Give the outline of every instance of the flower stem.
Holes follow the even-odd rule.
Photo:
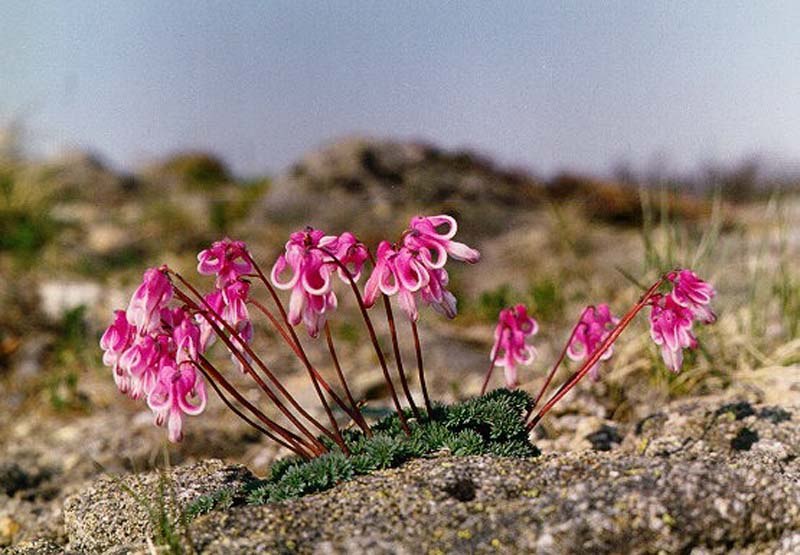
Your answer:
[[[484,382],[483,382],[480,394],[482,396],[484,395],[488,386],[489,381],[493,373],[497,359],[498,358],[500,349],[498,348],[491,360],[490,364],[485,376]]]
[[[433,416],[433,412],[432,404],[430,400],[424,375],[422,351],[416,322],[410,320],[411,327],[414,341],[416,359],[418,374],[427,412],[429,420]]]
[[[335,348],[329,324],[326,320],[324,327],[327,345],[339,379],[342,385],[348,400],[353,410],[356,417],[354,421],[362,430],[367,437],[372,437],[372,432],[360,411],[347,383],[343,374]]]
[[[349,454],[349,451],[342,437],[337,423],[329,405],[322,391],[320,383],[345,412],[349,414],[347,407],[333,391],[327,383],[311,364],[294,329],[289,322],[287,314],[276,292],[255,260],[247,253],[247,258],[251,263],[258,274],[260,280],[266,287],[279,310],[298,349],[301,356],[301,360],[304,364],[308,372],[317,395],[324,409],[333,429],[335,436],[335,440],[345,454]]]
[[[217,384],[221,386],[240,403],[244,406],[268,427],[285,439],[292,446],[291,448],[299,454],[308,458],[309,454],[301,446],[301,439],[270,419],[236,390],[202,354],[199,357],[200,362],[196,363],[207,377],[217,393],[220,394]],[[319,446],[310,446],[318,455],[326,450],[320,443]],[[241,416],[222,395],[220,395],[225,403]]]
[[[539,391],[531,407],[526,414],[525,418],[526,422],[530,417],[549,386],[558,369],[565,357],[568,349],[575,335],[575,334],[582,324],[580,318],[578,322],[573,328],[568,339],[555,363],[551,369],[545,381]]]
[[[176,294],[191,307],[199,312],[209,324],[215,333],[225,344],[228,349],[239,361],[247,372],[262,390],[291,422],[313,442],[320,443],[306,427],[301,424],[293,413],[289,411],[275,394],[258,375],[248,360],[240,350],[244,350],[256,363],[262,371],[278,390],[299,413],[323,433],[338,443],[336,435],[326,428],[308,413],[285,388],[266,365],[253,351],[241,337],[237,330],[231,326],[221,317],[198,291],[179,274],[172,272],[194,295],[198,297],[206,308],[202,309],[190,298],[178,288],[174,287]],[[233,343],[220,328],[214,320],[220,323],[231,336],[235,338],[240,347],[236,347]],[[214,318],[209,317],[209,312]]]
[[[310,365],[303,349],[290,336],[271,311],[262,304],[256,300],[251,299],[247,302],[254,306],[267,317],[286,343],[293,351],[298,358],[306,364]],[[341,398],[334,392],[330,386],[313,367],[311,369],[315,374],[322,385],[344,412],[356,423],[363,418],[355,405],[354,409],[347,406]],[[295,336],[299,342],[299,337]]]
[[[616,340],[633,319],[648,303],[666,278],[666,274],[660,277],[645,293],[620,321],[603,342],[573,375],[565,382],[536,415],[527,426],[528,430],[533,429],[548,411],[584,377],[605,352]]]
[[[404,369],[399,344],[390,298],[385,294],[383,294],[383,299],[385,310],[390,332],[393,350],[395,356],[396,364],[402,387],[408,403],[416,420],[420,420],[420,414],[412,396],[410,390]]]
[[[316,247],[330,257],[344,273],[347,277],[360,310],[378,359],[402,428],[406,435],[410,435],[410,429],[408,425],[407,420],[401,406],[394,386],[391,379],[385,357],[378,341],[376,333],[359,289],[349,269],[333,253],[326,249],[318,247]]]

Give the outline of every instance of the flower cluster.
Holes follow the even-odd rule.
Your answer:
[[[338,301],[332,285],[332,277],[335,272],[342,281],[358,280],[368,255],[366,248],[352,233],[346,232],[338,236],[332,235],[325,235],[322,231],[309,227],[302,231],[292,233],[283,253],[278,258],[273,266],[270,278],[273,284],[279,289],[291,291],[288,314],[288,320],[291,325],[298,325],[302,320],[310,337],[317,337],[329,314],[338,307]],[[288,271],[288,276],[281,277]]]
[[[667,274],[667,279],[674,286],[667,295],[656,294],[651,298],[650,331],[652,339],[661,349],[662,358],[669,369],[674,372],[680,371],[683,359],[683,350],[696,348],[697,342],[692,330],[694,321],[708,324],[715,321],[716,317],[709,305],[711,300],[716,294],[714,288],[690,270],[683,269]]]
[[[526,344],[526,338],[535,335],[538,331],[538,325],[535,319],[529,316],[527,309],[522,303],[512,307],[501,310],[494,335],[495,341],[490,354],[492,366],[496,365],[504,368],[505,379],[507,387],[514,388],[518,385],[517,365],[528,365],[534,361],[537,353],[534,347]]]
[[[368,307],[373,305],[380,293],[389,296],[397,295],[399,305],[411,321],[417,321],[419,317],[417,302],[417,297],[438,312],[452,319],[457,315],[456,298],[447,288],[450,278],[444,267],[449,257],[472,264],[479,260],[481,253],[460,242],[452,240],[457,231],[457,223],[452,217],[443,215],[428,217],[413,217],[408,228],[403,234],[402,244],[398,246],[385,241],[381,242],[377,249],[377,258],[373,272],[365,284],[364,301]],[[443,231],[437,230],[444,226]]]
[[[212,322],[217,324],[221,321],[228,324],[235,332],[230,334],[230,341],[240,349],[244,348],[243,343],[249,344],[253,337],[253,328],[247,305],[250,283],[243,278],[253,272],[253,265],[245,243],[226,238],[212,244],[210,248],[202,251],[197,256],[198,262],[197,271],[202,275],[216,275],[215,290],[204,296],[203,303],[209,314],[200,313],[195,316],[200,329],[203,348],[208,348],[215,338]],[[231,352],[231,358],[241,371],[245,370],[239,358]]]
[[[568,357],[574,361],[581,361],[591,356],[607,337],[620,320],[611,313],[608,304],[598,304],[600,305],[586,307],[581,315],[580,320],[575,329],[566,351]],[[595,363],[591,366],[589,373],[593,380],[599,380],[599,364]],[[613,345],[608,347],[600,357],[601,361],[607,360],[613,355]]]
[[[156,426],[167,426],[170,441],[179,441],[182,436],[183,414],[196,415],[204,410],[207,397],[202,376],[198,374],[193,362],[204,349],[199,326],[185,308],[170,309],[167,305],[172,298],[172,286],[163,269],[151,268],[144,273],[143,281],[134,293],[126,311],[117,310],[112,323],[102,336],[100,344],[104,351],[103,362],[112,367],[115,381],[120,391],[135,399],[144,398],[154,414]]]
[[[396,368],[408,409],[418,423],[424,419],[411,390],[391,309],[393,296],[409,320],[414,342],[419,383],[429,418],[433,410],[425,382],[423,359],[417,326],[419,302],[452,319],[457,314],[456,297],[448,290],[449,276],[445,266],[450,258],[473,264],[481,258],[479,252],[454,239],[458,226],[451,216],[414,217],[397,242],[380,241],[373,260],[369,249],[348,231],[334,236],[310,227],[292,234],[267,277],[242,242],[224,238],[197,254],[199,274],[215,277],[213,291],[202,294],[179,274],[165,267],[147,269],[126,310],[118,310],[100,342],[104,363],[111,367],[119,390],[133,399],[144,399],[154,414],[155,424],[168,428],[170,441],[181,440],[184,416],[201,414],[206,404],[206,378],[229,408],[262,433],[306,459],[329,451],[331,439],[345,455],[349,453],[341,425],[331,407],[332,403],[368,436],[372,432],[347,381],[326,322],[338,305],[334,276],[351,286],[404,433],[412,431],[368,310],[383,295]],[[530,429],[587,374],[598,380],[599,363],[612,357],[614,342],[640,311],[650,306],[650,332],[669,369],[677,373],[682,364],[683,350],[698,345],[693,332],[694,322],[711,323],[717,318],[709,306],[716,290],[689,269],[679,269],[663,275],[621,319],[614,316],[607,304],[586,307],[534,402],[539,402],[566,356],[582,363],[531,420],[533,405],[525,419]],[[305,367],[328,421],[325,425],[299,403],[251,347],[254,333],[249,307],[258,308]],[[503,367],[506,386],[513,389],[519,385],[517,366],[533,363],[538,351],[526,341],[538,332],[538,324],[523,304],[501,310],[490,355],[491,363],[482,387],[484,392],[495,367]],[[275,420],[238,391],[206,354],[218,338],[241,370],[252,379],[285,420]],[[339,395],[308,356],[293,327],[302,324],[313,339],[325,328],[327,346],[343,395]],[[279,321],[269,308],[251,296],[251,286],[260,284],[266,287],[283,320]],[[361,293],[357,283],[368,260],[374,265]],[[289,291],[288,311],[275,290]],[[671,285],[669,292],[658,292],[665,282]]]

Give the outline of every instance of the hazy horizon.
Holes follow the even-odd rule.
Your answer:
[[[307,152],[340,136],[357,135],[425,140],[446,148],[469,148],[542,175],[563,169],[603,173],[622,160],[638,167],[661,164],[681,171],[708,161],[731,164],[758,155],[769,166],[800,170],[800,32],[800,4],[781,2],[754,5],[725,2],[672,5],[616,2],[603,10],[592,5],[558,6],[541,3],[505,3],[502,10],[473,2],[431,5],[414,3],[332,5],[308,2],[224,3],[92,2],[46,3],[11,1],[0,6],[0,31],[7,40],[0,54],[0,125],[18,117],[30,128],[32,145],[42,153],[73,147],[94,150],[118,168],[131,169],[175,151],[198,148],[220,154],[239,175],[278,173]]]

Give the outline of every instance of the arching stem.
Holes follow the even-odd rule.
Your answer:
[[[336,434],[327,429],[307,412],[285,388],[262,360],[258,357],[244,340],[236,329],[231,326],[219,315],[202,295],[178,273],[172,272],[204,305],[206,309],[201,309],[197,304],[177,287],[173,287],[177,295],[191,307],[203,316],[217,336],[223,341],[228,349],[237,359],[262,390],[276,405],[287,418],[313,442],[319,443],[319,441],[306,427],[301,424],[293,413],[287,409],[281,401],[263,381],[255,371],[247,357],[240,351],[243,350],[259,367],[276,388],[300,414],[326,435],[338,443]],[[216,323],[219,322],[231,336],[235,338],[240,347],[236,347]],[[209,315],[213,315],[213,320]]]
[[[530,422],[527,426],[529,430],[536,426],[546,413],[584,377],[619,336],[641,310],[645,307],[661,285],[666,280],[666,275],[662,275],[627,313],[602,343],[574,374],[564,383]]]
[[[558,369],[565,357],[568,349],[577,331],[583,323],[580,318],[578,322],[573,328],[568,339],[563,348],[558,358],[551,369],[545,381],[539,391],[531,407],[526,414],[525,418],[526,422],[530,417],[549,386]],[[583,314],[582,312],[581,319]]]
[[[344,273],[347,278],[361,312],[363,320],[367,329],[372,343],[378,359],[402,428],[405,434],[410,436],[410,429],[396,393],[383,352],[378,341],[376,333],[359,289],[349,269],[333,253],[326,249],[317,247],[321,251],[330,257]]]
[[[494,370],[497,359],[498,358],[500,349],[498,348],[492,358],[489,366],[485,376],[484,382],[483,382],[480,394],[482,397],[485,393],[489,382]]]
[[[324,395],[320,383],[324,384],[325,389],[334,399],[338,398],[327,383],[311,364],[293,328],[288,320],[288,316],[277,293],[267,279],[260,267],[248,252],[246,256],[259,276],[260,281],[265,285],[279,310],[301,355],[301,359],[308,372],[318,398],[324,409],[334,431],[336,437],[336,441],[345,453],[349,453],[346,445],[342,437],[337,423],[329,405]],[[345,412],[349,411],[340,399],[337,403]]]
[[[270,310],[261,303],[251,298],[248,303],[254,306],[268,318],[273,326],[279,333],[287,345],[292,349],[296,356],[308,366],[310,365],[303,349],[295,342]],[[355,422],[363,418],[357,408],[351,408],[334,392],[330,386],[318,372],[315,368],[311,367],[311,371],[315,373],[322,385],[341,409]],[[295,335],[298,341],[300,339]]]
[[[410,320],[415,349],[416,360],[419,379],[428,416],[429,419],[432,418],[433,410],[428,392],[424,374],[422,350],[416,322]]]
[[[341,368],[330,329],[329,323],[326,320],[324,328],[326,338],[327,346],[338,376],[349,402],[356,416],[355,422],[362,430],[367,437],[372,437],[372,432],[360,411],[347,383]]]
[[[199,355],[199,362],[205,373],[210,374],[210,380],[219,384],[240,403],[244,406],[268,427],[277,433],[293,446],[301,455],[304,451],[300,445],[299,439],[290,432],[270,419],[235,389],[210,363],[203,355]],[[320,445],[321,449],[325,450],[324,446]]]

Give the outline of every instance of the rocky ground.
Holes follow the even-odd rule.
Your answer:
[[[344,483],[327,492],[269,506],[238,507],[205,515],[185,524],[179,524],[180,507],[200,495],[250,478],[247,468],[211,460],[160,472],[99,480],[73,494],[63,506],[67,546],[42,541],[17,545],[5,554],[46,553],[151,553],[159,508],[163,508],[183,549],[204,553],[655,553],[796,553],[800,546],[800,406],[787,408],[706,398],[672,404],[640,421],[630,430],[618,432],[613,441],[595,440],[593,448],[524,460],[483,457],[456,458],[443,454]]]
[[[353,227],[369,242],[399,231],[412,213],[445,211],[458,215],[464,239],[484,253],[479,265],[453,268],[451,284],[459,299],[459,318],[449,323],[425,313],[420,324],[430,388],[437,400],[456,401],[475,394],[480,388],[498,308],[525,301],[540,321],[539,361],[521,376],[523,388],[534,392],[580,307],[604,300],[622,312],[640,292],[618,269],[644,280],[675,264],[690,264],[718,286],[718,324],[698,332],[702,347],[675,377],[664,369],[641,321],[625,337],[599,383],[584,382],[543,421],[532,438],[544,455],[527,461],[439,456],[342,484],[325,493],[269,507],[241,507],[200,517],[178,532],[176,543],[201,552],[395,552],[399,553],[532,552],[696,552],[791,553],[800,550],[797,453],[800,415],[800,358],[799,201],[790,195],[778,202],[720,203],[674,194],[645,196],[617,184],[564,175],[548,183],[470,153],[444,151],[430,145],[354,139],[315,151],[273,182],[237,182],[218,159],[200,154],[179,156],[133,175],[119,175],[89,155],[44,163],[0,162],[0,182],[7,193],[0,204],[0,483],[0,548],[6,553],[148,553],[163,551],[164,535],[145,506],[172,514],[196,495],[254,475],[263,476],[281,452],[211,399],[204,417],[188,419],[182,444],[169,446],[144,406],[120,397],[99,358],[96,341],[112,310],[124,305],[144,267],[164,262],[191,273],[196,251],[224,233],[245,239],[268,265],[289,231],[309,223],[335,231]],[[354,306],[343,297],[334,329],[352,388],[375,410],[386,408],[386,393],[369,346],[353,323]],[[269,336],[260,344],[303,405],[317,407],[300,365]],[[241,390],[257,399],[252,383],[234,376]],[[400,338],[407,360],[414,360],[410,342]],[[308,342],[315,361],[325,352]]]

